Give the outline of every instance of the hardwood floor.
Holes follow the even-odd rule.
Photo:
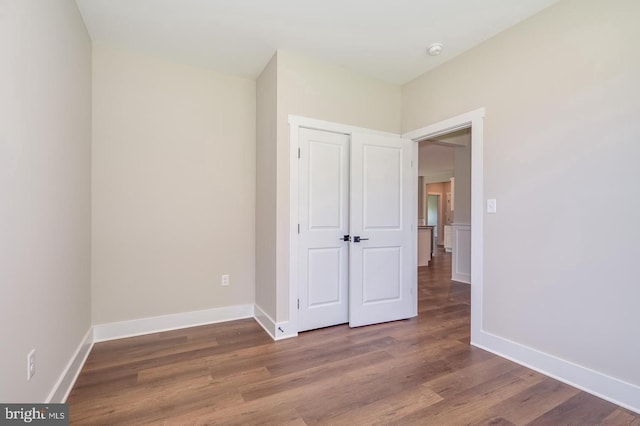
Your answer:
[[[337,326],[303,333],[297,338],[275,342],[251,319],[167,332],[101,343],[95,345],[68,399],[72,424],[210,424],[233,425],[265,424],[284,425],[366,425],[370,424],[427,425],[640,425],[640,416],[617,406],[511,362],[469,345],[470,294],[468,285],[450,281],[451,256],[440,251],[430,266],[419,269],[419,317],[409,320],[351,329],[347,326]]]

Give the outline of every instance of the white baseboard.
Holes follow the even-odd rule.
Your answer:
[[[451,280],[467,284],[471,284],[471,278],[469,274],[459,274],[453,273],[451,279]]]
[[[94,325],[93,330],[93,338],[95,342],[99,342],[165,331],[235,320],[254,317],[254,305],[247,304],[196,311],[138,319],[111,323]]]
[[[289,330],[289,326],[288,321],[277,323],[259,306],[255,304],[254,311],[254,318],[271,337],[274,340],[280,340],[298,336],[298,332]]]
[[[64,403],[72,389],[80,373],[93,346],[93,335],[92,328],[90,327],[59,378],[46,400],[46,403]]]
[[[599,372],[523,345],[481,330],[478,339],[471,342],[472,345],[493,353],[584,391],[640,414],[640,387],[620,380]]]
[[[275,322],[261,307],[256,304],[254,307],[254,318],[259,325],[261,325],[264,330],[275,340],[276,338],[276,326]]]
[[[290,330],[291,326],[288,320],[283,322],[276,323],[276,336],[275,340],[281,340],[296,337],[299,335],[297,330],[294,331]]]

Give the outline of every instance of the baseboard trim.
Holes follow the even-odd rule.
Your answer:
[[[298,336],[298,331],[293,331],[289,330],[291,326],[288,320],[283,322],[276,323],[276,336],[275,340],[282,340],[292,338]]]
[[[625,408],[640,414],[640,387],[623,381],[574,363],[540,351],[484,331],[480,331],[478,339],[471,342],[472,345],[493,353],[584,391]]]
[[[254,318],[257,323],[267,332],[272,339],[276,339],[275,335],[276,326],[275,322],[261,307],[256,304],[254,307]]]
[[[254,314],[254,305],[252,304],[223,307],[167,315],[117,322],[94,325],[93,330],[93,338],[95,342],[99,342],[159,332],[229,321],[249,318],[253,318]]]
[[[455,274],[452,274],[451,280],[462,283],[467,284],[471,284],[470,274],[459,274],[453,273]]]
[[[254,305],[254,318],[259,325],[265,330],[274,341],[295,337],[298,335],[298,331],[292,332],[289,329],[289,323],[288,321],[277,323],[258,305]]]
[[[93,346],[93,332],[92,327],[90,327],[71,358],[46,400],[46,403],[64,403],[69,395],[80,373]]]

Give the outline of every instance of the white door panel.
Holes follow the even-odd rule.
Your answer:
[[[300,223],[299,246],[299,331],[308,330],[348,322],[348,242],[342,241],[342,237],[348,234],[349,200],[349,137],[345,135],[309,129],[300,129],[299,137],[300,151],[299,213]]]
[[[398,301],[401,297],[402,269],[401,267],[402,247],[387,247],[375,248],[363,247],[362,253],[363,295],[362,304],[367,305],[391,301]]]
[[[341,284],[343,283],[341,267],[344,260],[342,258],[346,253],[347,249],[340,247],[335,247],[331,248],[308,249],[308,287],[309,291],[308,298],[308,307],[313,308],[336,304],[341,302]]]
[[[401,225],[402,167],[401,148],[371,145],[363,145],[362,150],[362,183],[363,221],[362,226],[363,230],[378,229],[399,229]]]
[[[414,174],[412,168],[413,142],[396,137],[360,134],[353,133],[351,139],[351,165],[350,232],[352,239],[350,247],[349,306],[349,322],[352,327],[407,318],[415,315],[415,284],[411,271],[416,265],[413,247],[413,206],[412,195]]]
[[[346,188],[342,187],[345,182],[343,172],[345,157],[344,153],[345,147],[332,141],[322,141],[316,134],[315,139],[308,139],[308,189],[309,214],[308,223],[310,230],[341,230],[345,224],[345,219],[342,214],[344,211],[342,202]],[[333,134],[329,134],[332,140]]]

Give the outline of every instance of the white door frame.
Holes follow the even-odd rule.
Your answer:
[[[466,128],[471,128],[471,169],[471,293],[471,344],[476,345],[481,338],[483,313],[483,208],[484,204],[483,197],[483,125],[485,113],[485,109],[481,108],[430,125],[404,134],[401,137],[417,142],[437,137],[441,135]]]
[[[278,340],[283,338],[294,337],[298,335],[298,279],[297,275],[298,253],[298,231],[299,215],[298,210],[299,196],[298,192],[299,172],[298,161],[299,127],[350,135],[355,132],[400,137],[399,134],[379,131],[294,115],[288,115],[289,131],[290,162],[289,191],[290,220],[289,261],[289,280],[288,284],[289,298],[289,312],[287,324],[287,330],[285,334],[277,337]],[[417,280],[417,228],[414,222],[414,240],[413,244],[416,264],[414,280]],[[417,185],[417,176],[418,144],[416,143],[414,148],[413,157],[415,176],[415,185]],[[414,190],[415,195],[412,209],[417,212],[417,191]],[[417,214],[415,220],[417,221]]]

